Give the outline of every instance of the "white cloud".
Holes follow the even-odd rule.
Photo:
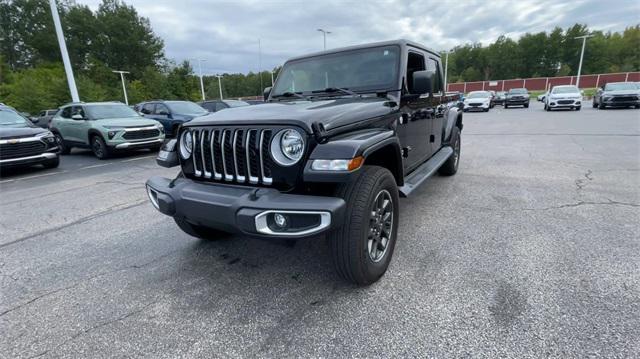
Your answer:
[[[502,34],[515,37],[528,32],[548,31],[557,26],[565,28],[576,23],[584,23],[597,30],[617,31],[639,23],[640,1],[630,0],[591,0],[573,1],[539,0],[498,1],[476,0],[407,1],[395,0],[331,0],[317,1],[256,0],[218,1],[196,0],[125,0],[128,4],[133,5],[141,16],[148,17],[155,32],[164,39],[167,57],[176,61],[199,57],[208,59],[203,65],[204,72],[213,73],[221,71],[245,72],[258,70],[258,38],[262,44],[262,69],[269,69],[281,64],[289,57],[322,50],[322,34],[315,30],[321,27],[332,31],[326,40],[329,48],[400,38],[414,40],[434,49],[448,49],[461,44],[473,42],[490,43]],[[95,10],[101,0],[77,0]]]

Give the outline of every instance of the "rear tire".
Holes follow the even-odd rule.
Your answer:
[[[207,227],[192,224],[183,219],[179,218],[174,218],[175,222],[182,231],[194,237],[209,241],[215,241],[221,239],[228,239],[231,235],[227,232],[222,231]]]
[[[111,151],[104,141],[101,136],[97,135],[92,136],[90,141],[92,150],[94,154],[98,159],[103,160],[109,158],[111,155]]]
[[[439,174],[447,176],[455,175],[457,172],[461,150],[461,140],[460,129],[455,125],[452,131],[451,138],[450,142],[454,152],[444,163],[438,170]]]
[[[345,220],[341,227],[333,229],[327,236],[334,265],[339,276],[350,282],[359,285],[367,285],[375,282],[383,276],[387,269],[392,257],[396,241],[399,216],[399,201],[397,185],[391,172],[385,168],[377,166],[364,166],[356,177],[338,187],[335,196],[345,199],[346,205]]]

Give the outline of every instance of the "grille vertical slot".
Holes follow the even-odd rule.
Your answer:
[[[254,185],[273,185],[272,169],[274,165],[270,152],[270,145],[274,130],[258,128],[228,128],[210,127],[208,128],[192,128],[193,150],[192,158],[195,177],[211,180],[241,183],[248,183]]]

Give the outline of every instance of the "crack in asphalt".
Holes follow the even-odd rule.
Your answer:
[[[116,205],[109,207],[105,210],[96,213],[58,226],[40,231],[14,240],[6,243],[0,244],[0,249],[4,248],[8,246],[28,240],[39,236],[48,234],[53,233],[58,231],[75,225],[84,223],[97,218],[113,213],[120,211],[129,209],[146,204],[148,200],[145,197],[145,199],[125,205],[121,204]]]
[[[47,354],[52,351],[56,350],[62,346],[80,337],[93,331],[120,321],[124,320],[142,312],[151,306],[156,304],[160,301],[159,299],[146,304],[139,308],[114,319],[109,320],[90,327],[82,330],[76,333],[53,348],[48,349],[43,352],[29,357],[29,359],[41,357]]]
[[[576,203],[565,204],[561,205],[542,208],[526,208],[520,209],[526,211],[544,211],[557,209],[572,208],[581,206],[586,205],[614,205],[636,207],[640,207],[640,204],[625,202],[614,201],[609,199],[606,200],[609,202],[580,201]]]
[[[42,294],[35,297],[27,301],[12,308],[6,310],[0,313],[0,317],[4,316],[4,315],[31,304],[44,297],[75,288],[76,287],[85,282],[90,281],[96,278],[131,269],[138,269],[143,268],[149,265],[159,261],[179,251],[180,249],[174,250],[159,256],[149,261],[142,264],[135,264],[129,265],[112,270],[93,275],[79,280],[71,285],[53,290]]]
[[[583,176],[584,178],[579,178],[575,180],[576,190],[579,194],[582,189],[586,186],[588,182],[586,181],[592,181],[593,179],[592,175],[593,171],[589,168]]]
[[[465,136],[583,136],[606,137],[639,137],[640,134],[608,134],[570,133],[466,133]]]

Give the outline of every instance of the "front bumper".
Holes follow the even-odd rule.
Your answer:
[[[58,156],[57,152],[45,152],[40,154],[30,156],[15,158],[0,160],[0,166],[4,167],[7,166],[16,166],[36,164],[48,161],[54,159]]]
[[[272,188],[253,187],[210,183],[201,183],[185,178],[170,179],[159,177],[151,177],[146,184],[149,198],[156,209],[169,216],[183,219],[192,224],[208,227],[230,232],[247,234],[253,236],[271,238],[300,238],[312,236],[340,226],[344,217],[346,203],[342,198],[291,194],[286,194]],[[291,217],[291,223],[296,222],[296,216],[305,217],[317,217],[317,221],[308,226],[280,231],[268,225],[266,217],[278,213]]]
[[[464,111],[485,111],[490,108],[490,105],[488,104],[465,104],[464,107]]]
[[[505,102],[508,105],[524,105],[529,103],[531,101],[528,99],[506,99]]]
[[[602,102],[604,106],[611,107],[623,107],[636,106],[640,105],[640,100],[626,99],[623,100],[614,98],[613,99],[603,100]]]
[[[114,146],[116,149],[120,149],[143,148],[150,148],[160,146],[164,141],[164,137],[160,138],[158,138],[151,140],[125,142],[123,143],[119,143]]]
[[[554,99],[550,99],[549,102],[548,106],[551,108],[574,108],[581,107],[582,103],[581,100],[569,99],[560,99],[558,100]]]

